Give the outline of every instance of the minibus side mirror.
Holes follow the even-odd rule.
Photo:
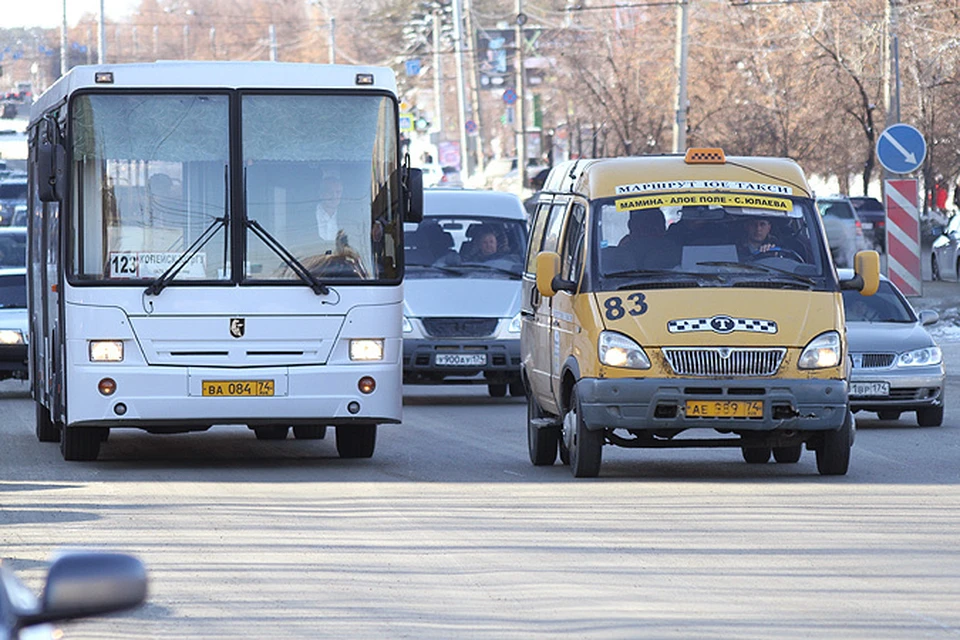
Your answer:
[[[539,293],[545,297],[552,297],[559,291],[567,291],[572,293],[576,291],[576,283],[563,279],[559,276],[560,266],[560,256],[554,252],[542,252],[537,255],[536,264],[536,283]]]
[[[423,220],[424,205],[423,204],[423,178],[421,169],[407,167],[405,170],[406,176],[405,182],[407,206],[404,215],[404,222],[418,223]]]
[[[860,290],[862,295],[870,296],[875,294],[879,288],[880,276],[880,265],[878,252],[870,250],[858,252],[855,256],[854,262],[856,275],[862,279],[862,286]]]

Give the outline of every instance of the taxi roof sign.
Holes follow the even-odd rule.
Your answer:
[[[725,164],[725,155],[722,148],[691,148],[686,151],[685,160],[686,164]]]

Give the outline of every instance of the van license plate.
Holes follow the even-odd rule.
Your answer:
[[[889,382],[858,382],[856,383],[850,383],[850,387],[849,394],[853,396],[889,396]]]
[[[718,418],[763,418],[763,401],[719,401],[687,400],[685,408],[685,415],[689,417]]]
[[[458,367],[485,366],[487,363],[487,354],[436,354],[435,361],[436,366],[451,366]]]
[[[256,397],[269,396],[274,396],[275,392],[274,380],[246,380],[212,381],[204,380],[202,384],[202,396],[213,397],[245,397],[252,396]]]

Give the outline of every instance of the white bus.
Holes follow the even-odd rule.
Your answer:
[[[94,460],[111,429],[133,427],[156,433],[203,431],[215,425],[245,425],[263,440],[286,439],[291,426],[297,439],[321,439],[332,425],[341,458],[369,458],[374,453],[377,425],[401,421],[403,222],[422,217],[422,174],[400,158],[395,74],[387,68],[263,62],[194,62],[77,66],[42,95],[32,109],[29,132],[29,251],[30,373],[40,442],[58,442],[65,460]]]

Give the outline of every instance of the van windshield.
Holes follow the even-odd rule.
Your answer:
[[[482,216],[451,216],[428,216],[419,224],[408,223],[404,225],[405,262],[409,278],[476,277],[507,278],[518,278],[522,275],[523,255],[527,241],[525,224],[520,220]]]
[[[655,278],[665,280],[686,278],[719,286],[749,286],[750,280],[766,286],[812,287],[829,269],[812,200],[783,198],[754,198],[760,206],[739,206],[754,203],[736,194],[716,194],[710,197],[723,204],[664,205],[671,197],[612,198],[595,202],[597,225],[598,268],[601,278],[631,280]],[[647,206],[659,202],[662,206]]]

